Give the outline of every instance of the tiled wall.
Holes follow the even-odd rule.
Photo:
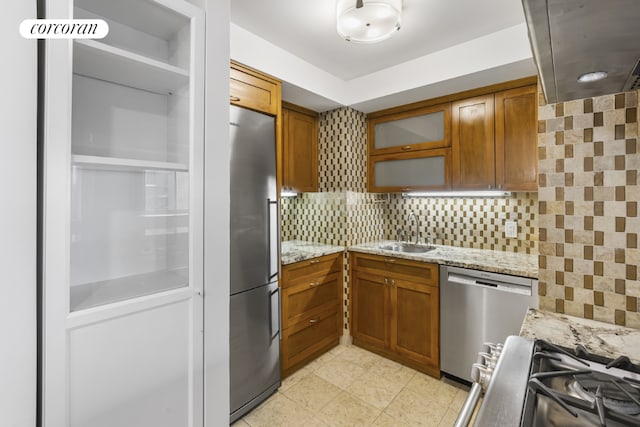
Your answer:
[[[385,234],[387,239],[395,240],[400,227],[405,234],[405,240],[415,239],[414,226],[407,221],[408,212],[414,212],[419,220],[419,241],[424,242],[428,237],[431,243],[453,246],[534,254],[538,254],[538,240],[537,223],[538,201],[536,193],[513,193],[512,197],[502,198],[404,198],[398,194],[391,195],[385,219]],[[505,238],[504,225],[507,220],[517,221],[518,231],[518,238]],[[411,231],[411,236],[407,235]]]
[[[320,114],[318,147],[319,159],[318,169],[319,175],[319,192],[336,191],[343,191],[366,192],[366,170],[367,154],[366,131],[366,118],[365,114],[348,107],[344,107]]]
[[[407,230],[406,215],[413,210],[419,216],[421,241],[429,234],[436,239],[434,243],[457,246],[529,253],[537,254],[537,193],[519,193],[510,198],[486,199],[453,199],[449,198],[405,199],[397,194],[391,195],[366,193],[366,165],[367,159],[366,118],[364,114],[349,108],[341,108],[320,114],[319,133],[319,193],[307,193],[282,200],[282,240],[301,240],[348,246],[353,244],[384,239],[396,239],[396,229],[403,225]],[[518,239],[508,239],[504,237],[504,222],[507,218],[518,222]],[[348,307],[349,295],[349,284],[345,267],[344,304]],[[345,310],[345,330],[348,330],[348,310]],[[345,255],[344,266],[349,264]]]
[[[597,320],[640,328],[638,267],[640,263],[640,254],[638,236],[640,232],[638,172],[640,157],[638,142],[638,91],[548,105],[541,98],[539,110],[539,276],[540,306],[544,309]]]

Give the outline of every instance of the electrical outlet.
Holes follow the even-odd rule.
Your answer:
[[[516,238],[517,236],[517,222],[515,221],[506,221],[505,224],[505,236],[508,238]]]

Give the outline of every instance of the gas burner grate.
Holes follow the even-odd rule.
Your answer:
[[[584,347],[580,346],[574,350],[561,348],[544,341],[536,341],[529,381],[522,426],[532,425],[539,426],[545,416],[551,415],[562,418],[562,421],[555,420],[549,425],[594,426],[640,426],[640,381],[624,377],[624,372],[636,372],[638,365],[633,365],[628,358],[622,357],[613,361],[590,354]]]

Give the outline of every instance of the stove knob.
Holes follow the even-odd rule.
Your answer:
[[[495,354],[491,354],[483,352],[479,352],[478,355],[477,363],[481,364],[493,369],[496,365],[499,357],[499,355]]]
[[[479,383],[482,387],[485,391],[490,381],[493,371],[494,370],[490,368],[478,363],[472,364],[471,378],[474,382]]]
[[[486,352],[490,354],[499,356],[501,353],[503,348],[503,344],[500,343],[496,344],[491,343],[487,343],[486,346],[488,346],[488,350]]]

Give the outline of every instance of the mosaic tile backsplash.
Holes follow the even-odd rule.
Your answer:
[[[639,92],[629,92],[547,105],[541,97],[538,113],[539,183],[539,282],[540,304],[542,309],[636,328],[640,328],[638,268],[640,264],[638,202],[640,198],[638,183],[638,170],[640,166],[640,154],[638,144],[638,104]]]
[[[348,107],[344,107],[321,113],[319,119],[319,131],[318,146],[319,162],[318,166],[319,178],[319,191],[323,192],[332,191],[343,191],[366,192],[366,171],[367,155],[366,118],[365,114]]]

